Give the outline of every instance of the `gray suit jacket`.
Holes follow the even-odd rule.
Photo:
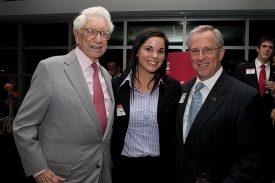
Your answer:
[[[67,183],[111,183],[111,178],[110,171],[112,167],[110,152],[110,140],[112,131],[113,115],[114,111],[111,109],[108,119],[106,133],[102,135],[99,118],[95,110],[89,90],[78,60],[73,50],[72,51],[66,55],[51,57],[39,63],[31,81],[31,86],[18,112],[14,121],[13,130],[14,139],[20,155],[26,176],[32,175],[48,168],[52,169],[57,175],[67,179]],[[112,100],[114,100],[111,83],[111,77],[107,71],[100,65],[100,69],[105,79]],[[114,101],[111,108],[114,109]]]

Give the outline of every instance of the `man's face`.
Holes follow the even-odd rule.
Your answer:
[[[219,48],[218,47],[215,41],[215,37],[213,32],[209,31],[204,32],[200,33],[195,33],[192,37],[190,41],[190,49],[191,59],[193,67],[196,72],[199,79],[203,81],[208,79],[210,78],[220,69],[221,65],[221,61],[224,55],[225,51],[223,47]],[[211,53],[206,53],[205,49],[206,50],[212,50]],[[196,52],[198,54],[192,54],[192,50]]]
[[[272,42],[268,41],[264,41],[260,46],[260,48],[257,47],[256,50],[258,52],[258,56],[257,59],[262,63],[267,63],[269,60],[274,51],[274,46]]]
[[[75,34],[75,40],[78,46],[86,56],[90,58],[92,61],[96,60],[104,54],[107,48],[107,40],[102,40],[101,36],[99,32],[97,34],[94,38],[90,38],[86,35],[88,34],[86,30],[88,28],[94,29],[101,32],[103,31],[108,33],[108,29],[107,22],[103,17],[95,15],[86,15],[86,22],[85,26],[81,29],[81,33],[80,33],[76,31]]]
[[[115,77],[120,71],[120,66],[117,66],[115,62],[110,62],[108,63],[107,64],[107,70],[112,77]]]

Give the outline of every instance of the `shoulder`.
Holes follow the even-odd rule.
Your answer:
[[[170,86],[176,87],[180,87],[180,81],[171,77],[167,76],[167,82],[169,85]]]
[[[67,54],[65,55],[58,55],[49,57],[40,61],[41,62],[48,64],[57,64],[55,65],[61,64],[63,65],[66,61],[66,63],[70,63],[74,61],[76,58],[76,56],[74,52],[72,51]]]
[[[237,92],[239,94],[237,95],[245,94],[243,95],[248,95],[253,93],[254,94],[259,93],[259,91],[255,88],[247,84],[246,83],[239,80],[238,79],[231,76],[228,76],[229,80],[228,78],[228,84],[230,89]]]

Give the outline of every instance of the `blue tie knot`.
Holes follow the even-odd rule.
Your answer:
[[[195,91],[198,91],[202,89],[205,85],[201,82],[199,82],[196,86]]]

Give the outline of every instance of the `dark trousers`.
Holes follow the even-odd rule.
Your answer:
[[[132,158],[124,156],[121,156],[120,160],[115,165],[114,163],[113,176],[113,183],[164,183],[163,177],[163,173],[161,169],[161,162],[160,157],[153,157],[149,156],[145,157]]]

